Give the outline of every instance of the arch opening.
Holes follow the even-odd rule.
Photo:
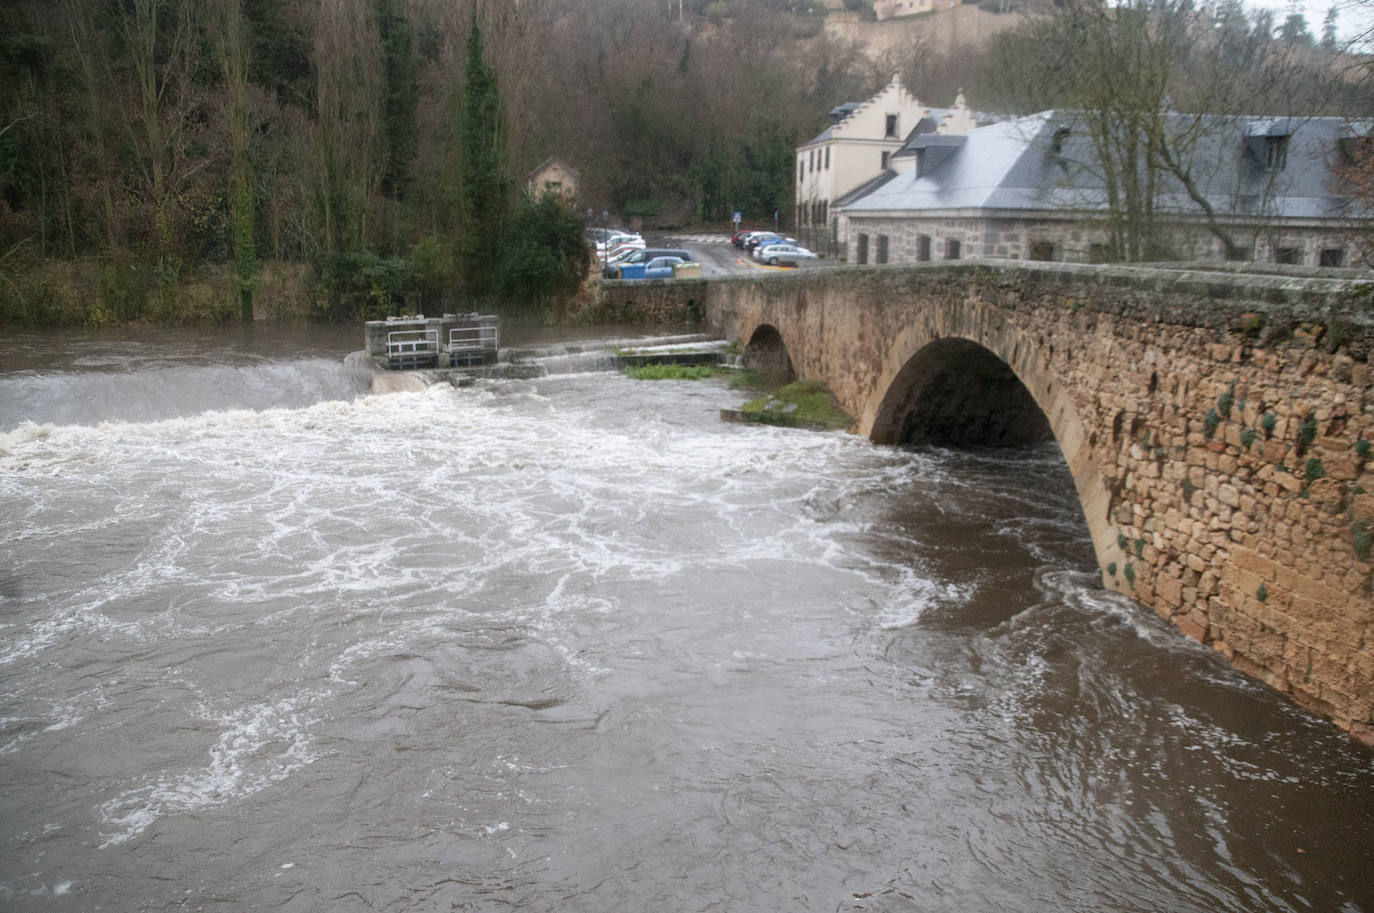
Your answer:
[[[1008,364],[992,352],[969,339],[947,338],[930,343],[914,355],[899,373],[883,402],[873,433],[874,440],[886,443],[959,447],[1014,447],[1055,440],[1049,419]]]
[[[796,375],[791,359],[781,335],[777,329],[771,325],[763,324],[756,328],[745,347],[741,362],[743,367],[777,379],[784,383],[796,380]]]

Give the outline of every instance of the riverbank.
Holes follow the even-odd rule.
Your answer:
[[[122,249],[110,249],[93,256],[67,260],[44,260],[15,257],[0,265],[0,327],[33,329],[82,327],[95,328],[131,325],[212,325],[237,321],[240,317],[237,281],[228,265],[212,265],[182,272],[170,283],[164,282],[155,263]],[[254,321],[307,322],[318,312],[319,291],[309,282],[306,263],[265,263],[259,272],[253,298]]]

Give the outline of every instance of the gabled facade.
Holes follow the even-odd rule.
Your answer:
[[[814,247],[820,239],[842,248],[847,240],[846,227],[835,208],[859,190],[870,186],[874,180],[889,176],[892,157],[903,149],[908,137],[922,133],[965,132],[975,124],[961,93],[952,109],[935,109],[924,105],[901,84],[900,77],[894,74],[890,84],[866,102],[841,104],[830,112],[836,123],[797,149],[795,193],[796,229]]]
[[[568,201],[576,200],[579,190],[579,178],[576,172],[560,159],[552,156],[531,172],[527,185],[529,193],[536,198],[547,192],[553,192]]]
[[[996,258],[1091,262],[1106,259],[1109,241],[1107,194],[1089,137],[1070,113],[1050,111],[972,130],[961,136],[916,135],[892,158],[893,176],[845,200],[839,214],[849,222],[847,257],[857,263],[904,263],[943,259]],[[1369,132],[1369,124],[1354,126],[1342,118],[1175,117],[1172,128],[1193,134],[1190,175],[1233,243],[1230,259],[1323,266],[1354,266],[1368,256],[1368,230],[1362,246],[1351,231],[1374,214],[1352,210],[1352,204],[1336,193],[1332,169],[1349,137]],[[1161,176],[1154,209],[1170,226],[1170,256],[1179,259],[1228,259],[1228,249],[1208,227],[1200,205],[1179,181]]]

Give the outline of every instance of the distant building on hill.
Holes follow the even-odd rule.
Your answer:
[[[960,4],[961,0],[875,0],[873,7],[877,20],[884,20],[930,12],[946,11]]]
[[[556,193],[569,202],[577,198],[579,190],[579,178],[576,172],[560,159],[556,157],[550,157],[531,172],[528,181],[528,189],[531,195],[537,198],[548,192]]]

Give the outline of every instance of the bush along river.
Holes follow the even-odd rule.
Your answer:
[[[1057,448],[975,453],[878,448],[858,436],[720,419],[750,396],[721,379],[639,380],[605,370],[370,395],[352,330],[338,337],[322,331],[8,336],[0,350],[0,906],[7,910],[651,911],[1172,911],[1374,911],[1374,757],[1335,728],[1298,710],[1131,602],[1102,590],[1071,482]]]

